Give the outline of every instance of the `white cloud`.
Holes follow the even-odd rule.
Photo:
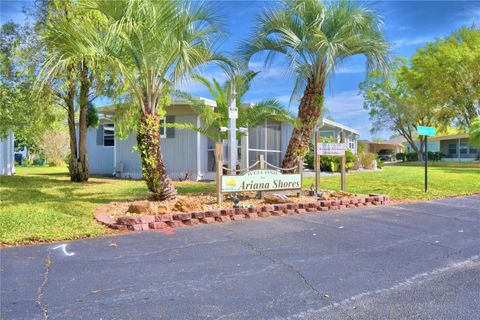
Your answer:
[[[428,42],[434,41],[434,37],[430,36],[422,36],[424,37],[406,38],[400,39],[392,41],[393,42],[393,46],[398,48],[399,47],[411,46],[413,45],[424,44]]]
[[[335,70],[335,73],[338,74],[350,74],[361,73],[365,73],[366,71],[365,67],[361,66],[354,66],[352,67],[340,67]]]

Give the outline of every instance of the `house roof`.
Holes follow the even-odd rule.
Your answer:
[[[360,133],[356,130],[354,129],[329,119],[323,118],[321,121],[322,125],[318,127],[320,128],[324,126],[323,125],[327,124],[328,125],[342,129],[346,131],[348,131],[355,134],[360,135]]]

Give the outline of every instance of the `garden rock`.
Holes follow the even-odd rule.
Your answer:
[[[174,208],[176,211],[184,212],[197,211],[201,211],[202,209],[201,204],[194,200],[188,199],[180,199],[175,203]]]
[[[132,203],[129,207],[127,211],[127,213],[146,214],[150,213],[151,211],[151,206],[150,202],[145,200],[146,201],[136,201]]]
[[[291,202],[288,197],[278,194],[271,194],[269,195],[265,195],[264,198],[265,203],[274,204],[287,203]]]
[[[160,214],[165,214],[169,213],[169,208],[165,205],[158,205],[157,208],[157,213]]]

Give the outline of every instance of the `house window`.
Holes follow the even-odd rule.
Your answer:
[[[319,131],[320,136],[321,140],[335,140],[336,136],[334,131]]]
[[[166,138],[166,125],[165,118],[161,118],[163,119],[160,119],[160,138]]]
[[[281,160],[281,124],[277,121],[267,120],[264,124],[250,130],[249,135],[249,146],[248,161],[250,166],[257,161],[259,155],[263,155],[265,160],[271,164],[276,166],[280,166]]]
[[[456,143],[449,143],[448,146],[448,154],[451,155],[456,154],[457,152],[457,150]]]
[[[468,143],[466,142],[460,142],[460,154],[467,154],[468,152]]]
[[[348,142],[348,146],[350,150],[354,150],[355,148],[355,137],[352,135],[351,135]]]
[[[114,135],[114,124],[104,124],[103,127],[103,146],[114,146],[115,142]]]
[[[469,152],[471,154],[476,154],[477,152],[477,148],[474,148],[474,147],[470,145]]]

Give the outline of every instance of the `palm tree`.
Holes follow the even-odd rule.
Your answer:
[[[44,51],[45,59],[41,66],[37,84],[44,88],[48,86],[58,100],[58,104],[65,108],[67,112],[67,121],[69,129],[70,147],[69,172],[71,181],[78,182],[86,182],[89,177],[89,169],[86,144],[87,120],[88,107],[96,96],[95,91],[101,77],[97,72],[97,67],[94,62],[95,58],[94,44],[99,42],[99,36],[102,32],[101,25],[93,14],[84,10],[74,3],[66,1],[56,1],[49,4],[49,9],[41,35],[45,45]],[[76,114],[78,110],[78,137],[76,125]]]
[[[138,115],[137,124],[137,143],[142,162],[142,171],[148,187],[154,199],[163,200],[175,198],[176,190],[166,173],[160,145],[160,120],[163,116],[165,107],[168,103],[169,90],[200,65],[217,60],[213,47],[213,40],[219,33],[218,18],[211,12],[215,12],[210,4],[175,0],[89,0],[87,6],[101,13],[108,22],[109,30],[101,55],[119,70],[121,77],[129,91]]]
[[[282,7],[278,8],[266,9],[260,17],[252,38],[242,44],[242,54],[248,60],[256,53],[264,51],[268,52],[265,62],[266,67],[270,65],[277,54],[282,54],[289,60],[289,69],[296,74],[296,82],[293,96],[298,94],[303,88],[303,92],[298,111],[299,125],[294,129],[282,165],[286,167],[292,167],[298,164],[298,160],[304,155],[307,150],[312,131],[321,113],[327,79],[335,73],[335,68],[347,58],[359,54],[366,56],[369,69],[386,67],[388,46],[381,31],[381,20],[375,12],[353,1],[334,1],[326,3],[316,0],[295,0],[284,2]]]
[[[203,125],[199,126],[189,123],[175,123],[170,125],[182,129],[188,129],[202,134],[216,143],[221,143],[223,140],[228,138],[228,132],[220,132],[220,128],[228,126],[229,117],[228,112],[230,104],[229,98],[232,91],[232,86],[234,86],[236,94],[236,105],[238,109],[238,118],[236,122],[237,128],[254,128],[260,125],[267,119],[282,121],[287,121],[293,123],[295,119],[282,105],[277,99],[265,99],[246,108],[243,98],[250,88],[252,82],[259,72],[248,71],[243,73],[234,72],[229,81],[227,81],[222,85],[215,78],[211,81],[199,75],[193,75],[192,78],[201,83],[209,92],[213,99],[216,103],[216,107],[212,107],[205,104],[204,100],[193,97],[185,93],[178,93],[177,95],[191,102],[193,110],[199,115]],[[244,133],[237,131],[237,138],[240,138]]]

